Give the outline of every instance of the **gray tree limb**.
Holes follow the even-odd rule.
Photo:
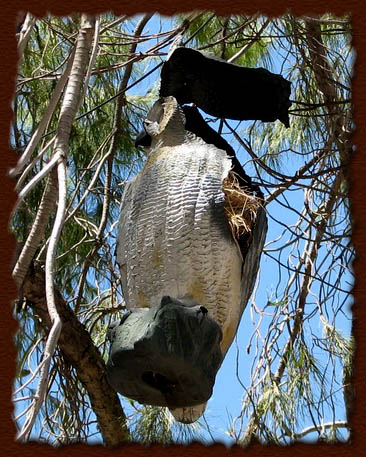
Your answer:
[[[108,384],[104,360],[92,340],[88,331],[78,320],[59,292],[55,289],[55,299],[57,310],[62,322],[62,327],[58,342],[58,346],[64,357],[76,371],[78,376],[88,393],[93,410],[96,415],[104,442],[108,447],[116,447],[126,442],[129,438],[129,433],[126,423],[126,417],[122,408],[117,394]],[[47,334],[52,327],[52,323],[47,309],[44,272],[38,264],[29,270],[23,286],[24,296],[31,304],[34,311],[39,317]]]

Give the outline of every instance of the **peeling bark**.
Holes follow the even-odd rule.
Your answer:
[[[117,394],[110,386],[107,380],[104,360],[92,340],[87,330],[78,320],[59,292],[55,289],[56,306],[62,322],[62,328],[58,343],[60,349],[64,357],[75,369],[80,380],[88,392],[92,408],[96,415],[104,442],[108,447],[117,447],[129,440],[129,433],[126,423],[126,417],[122,408]],[[52,323],[47,309],[44,272],[40,266],[35,265],[30,270],[24,282],[23,290],[24,296],[31,303],[34,310],[41,320],[46,332],[51,329]]]
[[[55,196],[57,193],[57,176],[55,177],[52,171],[51,177],[44,192],[39,208],[38,208],[36,217],[26,241],[17,257],[16,263],[14,267],[12,275],[18,289],[20,289],[29,267],[43,237],[50,214],[56,205]]]
[[[313,19],[308,18],[305,22],[306,38],[308,45],[310,59],[309,63],[312,68],[317,85],[323,96],[324,101],[327,106],[327,110],[329,115],[328,126],[329,135],[333,138],[339,149],[342,165],[347,166],[349,165],[350,156],[352,151],[350,121],[345,113],[341,113],[337,115],[332,115],[333,104],[340,99],[337,89],[337,76],[332,69],[328,61],[326,52],[326,48],[323,42],[321,32],[320,23]],[[346,168],[344,172],[346,178],[349,178]],[[348,115],[352,111],[348,110]]]

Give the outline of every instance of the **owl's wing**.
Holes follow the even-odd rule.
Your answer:
[[[263,207],[259,207],[257,212],[256,221],[252,231],[252,240],[246,254],[243,266],[242,279],[242,296],[241,301],[245,307],[253,291],[259,267],[260,260],[264,245],[267,232],[267,219],[265,210]]]

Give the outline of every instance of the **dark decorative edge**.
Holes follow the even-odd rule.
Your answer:
[[[363,304],[365,300],[366,289],[362,278],[365,270],[364,250],[366,243],[366,236],[362,228],[366,211],[365,190],[361,188],[366,174],[366,158],[362,151],[362,145],[365,138],[365,109],[366,87],[365,62],[364,5],[358,1],[295,0],[290,2],[266,0],[247,2],[236,0],[175,0],[141,0],[134,2],[127,0],[106,0],[102,2],[91,0],[53,2],[41,0],[29,0],[25,2],[14,0],[3,5],[0,53],[1,77],[0,86],[1,168],[1,226],[0,245],[1,301],[3,315],[0,322],[0,345],[1,413],[1,447],[7,455],[37,456],[60,455],[74,456],[89,455],[104,456],[113,452],[132,457],[149,455],[166,456],[173,454],[177,456],[183,455],[200,457],[229,455],[266,456],[288,455],[307,456],[314,446],[316,455],[345,456],[358,455],[364,447],[365,425],[362,415],[365,410],[365,391],[363,387],[365,376],[365,360],[363,356],[366,331],[362,328],[366,308]],[[351,166],[351,193],[352,209],[355,222],[352,240],[357,249],[357,258],[353,266],[357,279],[354,289],[355,304],[353,308],[356,340],[355,383],[357,400],[352,418],[353,440],[351,445],[333,445],[321,444],[313,445],[297,444],[293,446],[280,448],[255,444],[244,450],[236,446],[228,450],[222,443],[206,447],[199,443],[194,443],[189,446],[177,446],[166,448],[155,446],[144,448],[138,445],[129,445],[119,450],[108,450],[101,446],[75,445],[55,450],[51,446],[32,443],[24,445],[14,442],[15,427],[12,421],[11,387],[15,372],[15,351],[11,341],[17,325],[12,317],[10,303],[16,296],[16,289],[9,273],[16,240],[9,234],[7,227],[10,212],[15,201],[14,184],[7,175],[7,171],[15,164],[15,158],[8,146],[9,124],[12,114],[10,104],[13,93],[17,60],[16,45],[14,34],[16,17],[26,10],[37,16],[42,16],[47,12],[57,15],[65,15],[77,10],[94,14],[109,10],[117,14],[135,14],[139,12],[157,11],[165,15],[171,15],[178,12],[196,10],[214,10],[219,14],[242,12],[250,14],[258,12],[273,16],[280,15],[289,9],[296,15],[331,11],[338,15],[351,12],[354,35],[354,45],[357,51],[357,56],[353,86],[355,105],[354,111],[357,128],[354,137],[354,143],[357,147]]]

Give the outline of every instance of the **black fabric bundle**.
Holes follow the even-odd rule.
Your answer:
[[[289,127],[288,109],[291,104],[289,100],[291,89],[290,82],[279,75],[262,68],[248,68],[226,62],[206,55],[199,51],[190,48],[178,47],[164,64],[161,73],[161,80],[160,97],[174,96],[180,104],[194,103],[206,113],[216,117],[237,120],[260,120],[266,122],[271,122],[279,119],[285,126]]]

